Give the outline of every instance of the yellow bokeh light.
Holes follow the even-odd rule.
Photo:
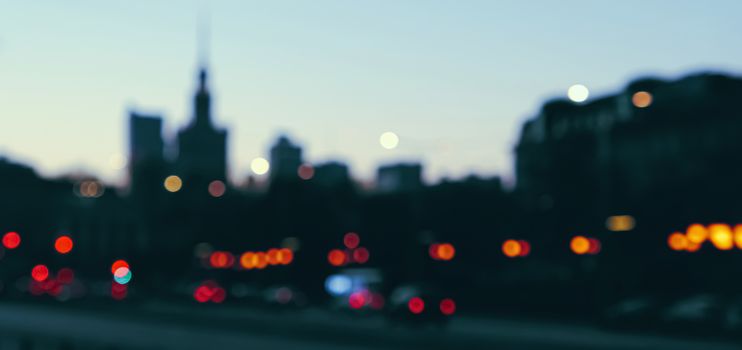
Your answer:
[[[261,175],[265,174],[269,171],[270,167],[269,161],[264,158],[260,157],[257,158],[253,159],[250,166],[252,171],[257,175]]]
[[[399,138],[395,133],[391,132],[384,132],[379,138],[379,142],[383,148],[388,149],[393,149],[397,147],[399,142]]]
[[[700,244],[704,242],[708,237],[708,231],[703,225],[699,224],[691,224],[686,231],[686,235],[689,241],[693,243]]]
[[[742,249],[742,224],[737,224],[734,228],[734,242],[738,249]]]
[[[715,247],[720,250],[731,250],[734,246],[734,239],[731,227],[726,224],[710,224],[709,227],[709,238]]]
[[[635,225],[635,219],[630,215],[618,215],[609,217],[606,221],[606,226],[608,230],[616,232],[629,231],[633,229]]]
[[[567,92],[567,95],[570,100],[574,102],[583,102],[587,100],[589,96],[589,91],[587,87],[581,84],[577,84],[570,86]]]
[[[175,192],[179,191],[182,187],[182,182],[181,178],[175,175],[171,175],[166,178],[164,182],[164,186],[167,191],[171,192]]]
[[[635,107],[640,108],[645,108],[651,105],[653,99],[652,95],[648,92],[644,91],[640,91],[635,93],[632,97],[632,102]]]

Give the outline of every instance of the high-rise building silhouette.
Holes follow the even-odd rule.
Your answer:
[[[140,114],[135,112],[131,112],[129,118],[130,137],[129,142],[129,163],[130,189],[133,193],[142,193],[156,190],[156,188],[149,188],[159,185],[159,181],[150,181],[153,179],[159,179],[163,174],[166,168],[164,156],[164,143],[162,135],[162,118],[158,116],[149,116]]]
[[[175,172],[186,182],[186,188],[206,184],[215,180],[225,181],[227,172],[227,151],[226,147],[227,131],[215,127],[211,118],[211,96],[208,88],[206,68],[202,68],[199,73],[198,87],[193,100],[194,104],[193,117],[190,123],[178,133],[178,153]]]
[[[270,172],[271,181],[298,180],[298,171],[299,167],[302,163],[302,151],[300,147],[294,144],[285,135],[281,135],[274,146],[270,149],[270,163],[271,167]]]

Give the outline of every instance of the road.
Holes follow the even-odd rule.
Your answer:
[[[0,303],[0,349],[165,349],[309,349],[493,349],[619,349],[730,350],[742,348],[731,343],[671,338],[658,336],[617,333],[587,326],[460,317],[454,320],[447,329],[424,329],[390,328],[379,317],[360,317],[317,309],[286,312],[273,312],[230,306],[202,307],[157,303],[109,308],[78,308],[44,305]]]

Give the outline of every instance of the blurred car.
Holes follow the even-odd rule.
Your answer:
[[[645,296],[642,297],[628,298],[606,308],[602,314],[602,320],[604,325],[610,327],[626,329],[645,329],[658,321],[664,305],[661,301],[656,298]]]
[[[390,295],[387,306],[387,318],[394,324],[398,324],[414,326],[434,325],[439,326],[445,326],[456,312],[456,303],[454,299],[444,293],[439,289],[432,286],[419,284],[402,285],[395,289]]]

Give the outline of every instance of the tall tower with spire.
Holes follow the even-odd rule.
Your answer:
[[[177,174],[183,178],[185,188],[207,191],[208,183],[215,180],[225,181],[227,172],[227,131],[215,127],[211,118],[211,97],[208,86],[208,76],[206,67],[202,64],[198,74],[198,83],[193,102],[193,115],[189,124],[178,133],[178,155],[176,165]]]

